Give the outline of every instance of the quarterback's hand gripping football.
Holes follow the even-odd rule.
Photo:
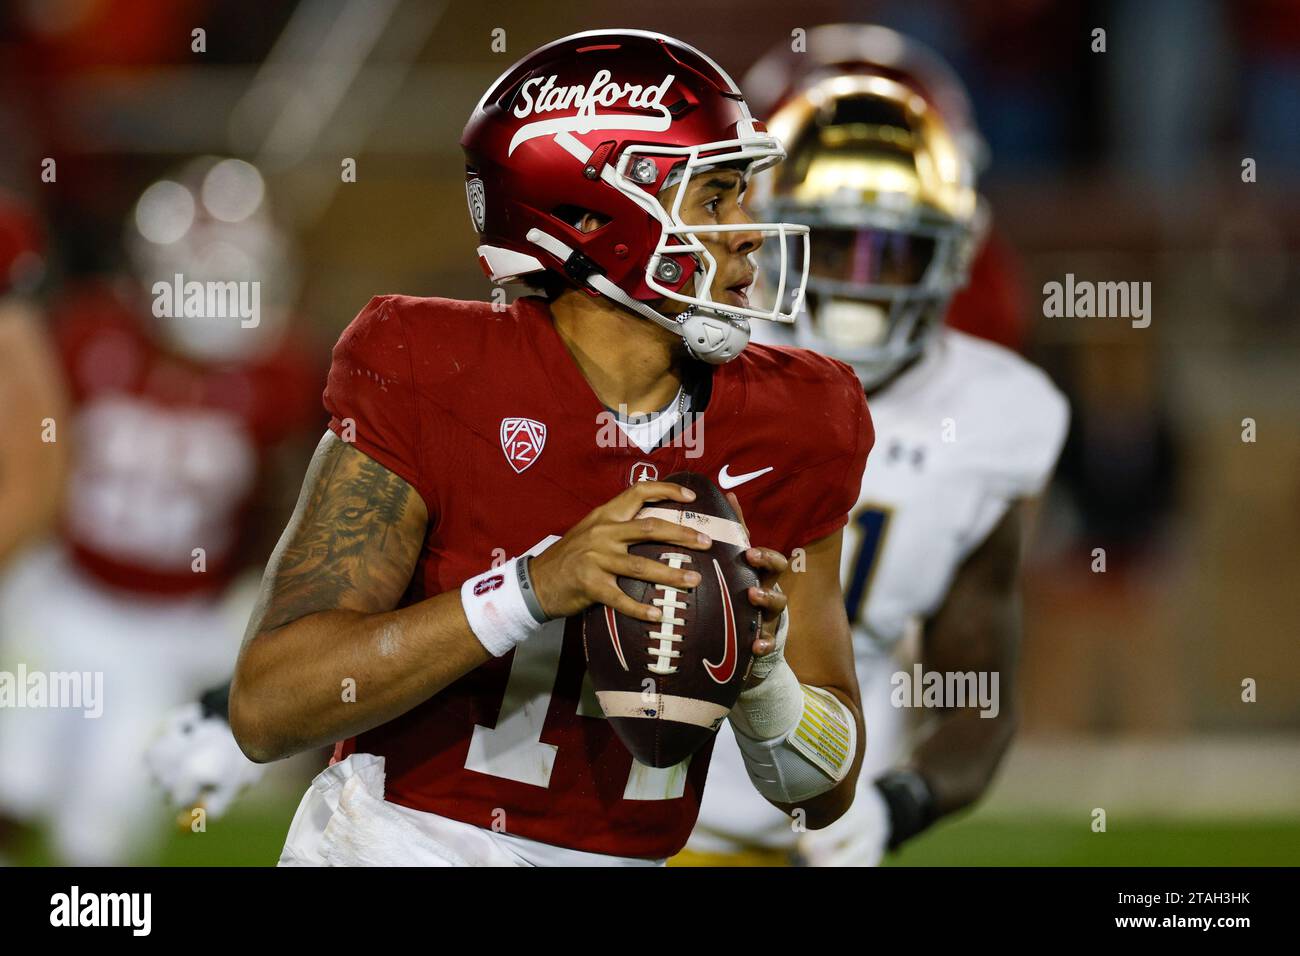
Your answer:
[[[781,617],[787,607],[787,598],[776,582],[789,566],[787,558],[776,550],[760,547],[751,547],[746,553],[746,560],[758,573],[760,584],[747,590],[751,603],[762,610],[763,628],[753,644],[754,666],[746,683],[746,688],[757,686],[771,669],[763,667],[763,658],[780,653],[782,642],[778,633]],[[738,499],[733,492],[728,492],[726,496],[749,537],[748,528]]]
[[[696,493],[675,483],[640,481],[591,512],[545,552],[532,559],[530,569],[534,590],[548,618],[570,617],[595,604],[604,604],[629,617],[650,622],[661,620],[662,609],[633,600],[619,586],[616,579],[620,576],[687,590],[701,583],[699,572],[674,568],[644,557],[627,553],[630,545],[650,541],[696,550],[707,549],[711,543],[709,536],[656,517],[635,517],[647,502],[668,500],[686,503],[693,501]]]

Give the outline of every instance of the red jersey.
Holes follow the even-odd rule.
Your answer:
[[[678,470],[752,477],[736,488],[754,542],[789,553],[843,527],[856,499],[873,434],[861,384],[849,366],[804,350],[752,345],[727,365],[703,368],[688,431],[650,451],[610,440],[609,416],[558,336],[544,300],[528,297],[499,312],[485,303],[391,296],[374,298],[339,338],[324,398],[333,429],[344,438],[345,419],[355,426],[355,446],[414,486],[428,507],[429,525],[404,605],[454,589],[501,558],[522,554],[551,536],[559,536],[641,476],[664,477]],[[596,853],[649,858],[669,857],[684,845],[698,813],[711,745],[676,767],[656,770],[637,764],[603,718],[587,680],[579,620],[552,622],[509,654],[487,662],[412,710],[337,747],[338,758],[357,751],[382,755],[386,764],[386,798],[398,804],[542,842]]]
[[[95,283],[67,297],[53,312],[58,346],[74,404],[74,449],[64,508],[63,533],[81,567],[114,587],[155,595],[179,595],[220,590],[237,569],[236,550],[245,532],[245,517],[264,469],[266,452],[319,419],[314,406],[313,367],[302,351],[289,343],[267,356],[249,363],[200,364],[166,352],[154,339],[144,307],[109,285]],[[202,548],[206,571],[194,571],[195,548]]]

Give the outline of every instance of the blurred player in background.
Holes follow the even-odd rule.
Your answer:
[[[37,212],[17,196],[0,190],[0,434],[5,437],[0,449],[0,574],[32,544],[50,533],[57,516],[60,493],[66,475],[68,442],[57,442],[57,423],[63,421],[68,402],[62,376],[35,293],[46,272],[46,229]],[[0,806],[0,863],[6,862],[21,824]],[[10,660],[10,637],[0,622],[0,667]]]
[[[1015,676],[1020,634],[1018,575],[1028,502],[1044,489],[1061,448],[1069,418],[1066,402],[1044,374],[1007,349],[942,325],[956,292],[969,280],[972,259],[987,233],[988,215],[974,188],[983,148],[959,83],[938,56],[888,29],[829,25],[808,32],[808,53],[793,58],[784,47],[760,61],[745,82],[776,107],[768,125],[790,152],[762,195],[763,213],[814,227],[807,311],[791,334],[795,342],[848,362],[858,371],[872,410],[878,438],[845,539],[841,570],[869,738],[858,795],[848,813],[826,829],[799,834],[789,819],[754,797],[729,727],[720,731],[697,829],[679,863],[713,864],[802,862],[814,865],[870,865],[941,817],[972,804],[985,791],[1016,729]],[[895,673],[910,670],[916,656],[926,672],[985,672],[999,675],[997,716],[982,717],[977,706],[911,713],[891,703]],[[999,253],[975,273],[980,284],[968,290],[970,324],[1011,345],[1019,341],[1019,317],[1000,314],[997,305],[1015,308]],[[919,632],[919,652],[907,636]]]
[[[775,47],[750,70],[744,82],[759,114],[770,116],[805,84],[811,74],[828,76],[838,69],[854,70],[864,63],[915,88],[939,110],[958,149],[966,156],[977,178],[989,164],[989,147],[976,122],[967,91],[949,64],[932,50],[885,27],[864,25],[853,29],[830,25],[810,31],[808,53],[795,52],[787,46]],[[953,295],[943,320],[947,326],[1022,352],[1028,333],[1029,313],[1019,255],[984,208],[978,211],[973,255],[967,284]]]
[[[227,676],[252,593],[232,586],[240,569],[266,555],[278,470],[296,471],[301,440],[315,424],[316,370],[289,324],[295,282],[292,249],[270,220],[261,174],[247,162],[204,158],[146,189],[137,204],[126,236],[135,276],[90,282],[66,290],[51,310],[54,336],[73,405],[71,417],[59,422],[59,440],[71,445],[72,463],[64,492],[62,530],[56,543],[18,561],[0,587],[0,627],[8,636],[8,666],[21,661],[28,671],[103,673],[102,716],[87,718],[80,709],[19,709],[0,722],[0,809],[12,816],[49,823],[54,854],[66,862],[93,865],[140,861],[166,818],[146,769],[145,750],[169,710],[166,734],[147,762],[177,804],[201,803],[217,814],[257,771],[237,749],[226,724],[196,703],[200,690]],[[261,290],[257,323],[160,307],[161,296],[177,282],[247,282]]]
[[[58,364],[33,294],[45,271],[45,232],[37,214],[16,196],[0,191],[0,433],[5,436],[0,462],[0,569],[27,543],[49,530],[57,514],[58,496],[66,467],[65,444],[43,440],[43,421],[59,421],[66,406]]]

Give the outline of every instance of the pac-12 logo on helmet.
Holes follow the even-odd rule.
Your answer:
[[[735,357],[748,341],[748,319],[793,322],[807,270],[807,228],[786,223],[687,224],[681,219],[682,188],[668,207],[660,203],[660,192],[721,164],[740,168],[746,177],[783,159],[783,146],[752,118],[737,85],[717,64],[695,48],[660,34],[623,30],[586,32],[555,41],[520,60],[493,84],[472,113],[461,140],[467,158],[467,195],[476,180],[483,205],[478,254],[486,273],[497,282],[548,270],[678,334],[697,357],[716,363]],[[781,246],[780,271],[767,304],[731,305],[715,299],[713,284],[719,266],[707,243],[739,230],[757,233]],[[655,306],[667,298],[688,307],[679,315],[666,315]],[[583,232],[577,224],[588,213],[600,220],[599,228]]]
[[[472,223],[477,231],[482,232],[485,226],[485,192],[482,180],[477,178],[472,178],[466,181],[466,197]]]

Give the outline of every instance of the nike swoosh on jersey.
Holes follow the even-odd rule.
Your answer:
[[[722,489],[728,490],[774,470],[774,465],[752,472],[734,476],[728,474],[728,465],[724,465],[719,473],[718,482]]]

